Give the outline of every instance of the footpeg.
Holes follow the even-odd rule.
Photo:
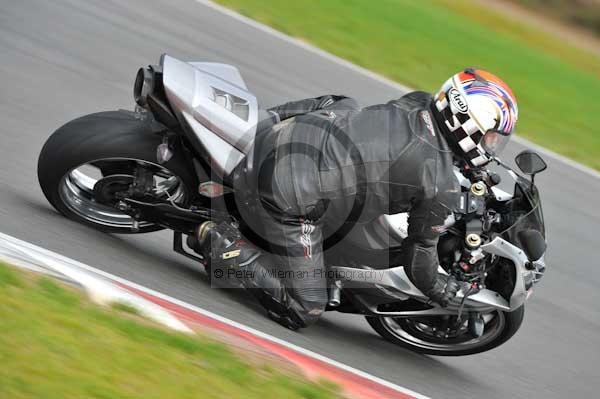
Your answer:
[[[211,221],[207,221],[198,226],[198,227],[195,232],[195,237],[198,243],[198,244],[203,245],[205,242],[208,236],[209,231],[213,228],[216,227],[216,223],[215,223]]]
[[[341,303],[341,283],[340,281],[336,281],[331,284],[329,291],[329,293],[328,306],[333,307],[338,307]]]

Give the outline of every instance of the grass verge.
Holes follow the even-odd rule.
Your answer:
[[[312,43],[334,54],[407,85],[434,92],[452,74],[467,66],[475,66],[490,70],[507,81],[515,91],[520,107],[520,119],[518,133],[550,149],[600,170],[600,118],[598,94],[600,90],[600,58],[561,42],[554,37],[512,20],[503,15],[466,0],[436,0],[424,1],[402,0],[299,0],[292,2],[273,0],[217,0],[217,2],[293,36]]]
[[[314,383],[279,372],[264,366],[251,365],[230,352],[225,346],[205,338],[172,333],[135,316],[128,307],[100,308],[90,303],[77,292],[62,286],[47,278],[24,273],[0,263],[0,372],[0,398],[61,398],[145,398],[306,398],[310,399],[338,397],[334,386],[328,383]]]

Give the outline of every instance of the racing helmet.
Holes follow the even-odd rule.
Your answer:
[[[484,70],[472,68],[468,68],[448,79],[434,98],[432,110],[442,132],[457,156],[463,159],[472,167],[481,167],[502,151],[508,142],[514,130],[518,117],[518,109],[516,99],[509,86],[496,76]]]

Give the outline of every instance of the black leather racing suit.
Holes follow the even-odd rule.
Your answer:
[[[407,273],[415,285],[424,293],[431,296],[444,288],[436,281],[438,229],[458,200],[459,188],[452,170],[453,156],[430,111],[432,98],[428,93],[414,92],[388,103],[359,109],[354,99],[338,96],[327,96],[288,103],[269,110],[280,123],[257,134],[254,153],[248,159],[244,168],[236,171],[236,189],[250,211],[246,216],[268,241],[273,257],[261,257],[247,267],[253,270],[274,268],[298,274],[256,273],[248,283],[274,318],[284,318],[301,327],[316,321],[325,308],[327,300],[326,280],[322,276],[324,235],[339,234],[349,224],[366,223],[382,215],[409,212],[408,238],[403,242]],[[253,192],[259,200],[249,207]]]

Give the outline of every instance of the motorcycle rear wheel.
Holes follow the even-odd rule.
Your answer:
[[[466,329],[462,334],[449,338],[436,336],[436,331],[421,320],[413,318],[399,318],[380,316],[367,316],[366,320],[373,329],[386,340],[395,344],[419,353],[438,356],[462,356],[475,354],[488,351],[501,345],[513,336],[521,326],[524,316],[524,305],[511,312],[498,311],[487,316],[492,316],[485,324],[483,335],[478,338],[471,337]]]
[[[54,132],[45,143],[38,160],[38,180],[44,194],[53,207],[68,218],[102,231],[112,233],[145,233],[164,229],[157,224],[141,221],[135,225],[133,218],[119,211],[105,201],[99,201],[96,183],[107,176],[112,177],[106,181],[104,192],[109,192],[125,188],[133,181],[133,170],[140,167],[152,173],[155,187],[181,206],[187,205],[193,192],[193,187],[197,187],[196,179],[177,145],[173,150],[173,156],[167,163],[159,164],[156,158],[157,147],[162,141],[162,135],[156,133],[149,120],[142,120],[133,113],[122,111],[109,111],[87,115],[69,122]]]

